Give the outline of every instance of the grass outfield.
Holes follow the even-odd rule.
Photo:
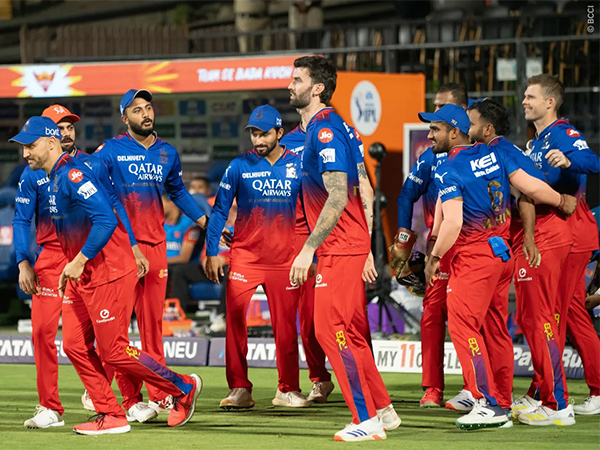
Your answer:
[[[516,424],[512,429],[483,430],[469,432],[457,430],[453,422],[460,414],[445,409],[427,410],[419,408],[419,400],[422,394],[419,388],[420,374],[383,374],[395,406],[403,421],[401,427],[387,434],[387,440],[378,442],[338,443],[333,441],[333,434],[351,421],[339,389],[334,390],[329,404],[300,410],[272,407],[271,402],[276,388],[277,372],[272,369],[251,369],[250,374],[255,384],[253,396],[256,402],[255,410],[244,412],[222,412],[217,405],[227,393],[224,368],[199,368],[198,372],[204,379],[204,390],[199,398],[196,415],[185,427],[170,430],[166,423],[167,415],[160,415],[153,423],[133,425],[130,434],[92,437],[75,435],[71,430],[72,426],[86,420],[89,414],[81,408],[80,398],[83,388],[72,366],[60,366],[60,387],[61,399],[67,410],[65,414],[66,426],[42,430],[25,430],[23,423],[35,410],[37,400],[34,365],[0,365],[0,449],[122,449],[126,450],[175,449],[261,449],[326,449],[347,446],[358,448],[440,450],[461,449],[600,449],[600,416],[577,416],[577,425],[569,427],[534,427]],[[583,381],[570,381],[571,397],[579,404],[587,397],[587,387]],[[451,395],[459,391],[462,379],[458,376],[449,376],[446,392]],[[516,394],[523,394],[529,381],[518,377],[515,381]],[[310,388],[307,371],[301,371],[302,387],[307,392]],[[178,368],[183,372],[189,372],[191,368]]]

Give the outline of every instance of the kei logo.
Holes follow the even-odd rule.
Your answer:
[[[332,141],[333,139],[333,132],[328,128],[322,128],[318,136],[319,141],[323,143],[328,143]]]
[[[71,169],[69,172],[69,179],[71,182],[78,183],[82,181],[83,179],[83,174],[80,170],[76,169]]]

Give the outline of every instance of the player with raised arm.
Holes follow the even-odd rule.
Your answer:
[[[420,120],[430,123],[430,138],[448,150],[448,160],[438,168],[439,194],[432,234],[438,237],[426,264],[426,281],[431,284],[439,274],[440,260],[450,248],[454,247],[447,297],[449,331],[460,361],[467,387],[476,400],[471,412],[457,419],[456,426],[462,429],[472,429],[510,426],[510,393],[499,393],[488,351],[489,342],[483,339],[482,328],[490,313],[500,316],[508,297],[508,283],[501,284],[503,279],[510,278],[513,269],[510,250],[506,243],[509,237],[510,215],[510,184],[538,202],[557,206],[566,213],[572,213],[576,206],[575,198],[559,194],[543,182],[523,172],[510,156],[494,147],[471,143],[468,134],[470,123],[467,114],[462,108],[447,104],[436,113],[419,113]],[[498,331],[508,335],[505,323]]]
[[[168,420],[169,426],[180,426],[188,422],[195,410],[195,403],[203,385],[197,375],[179,375],[160,364],[145,353],[130,346],[127,331],[128,319],[132,312],[131,296],[137,280],[136,262],[129,247],[127,233],[117,226],[118,222],[104,188],[86,164],[62,152],[59,140],[61,136],[59,129],[51,119],[44,117],[32,117],[11,141],[22,144],[24,156],[32,170],[43,170],[48,176],[48,200],[49,210],[62,251],[69,262],[65,265],[58,282],[59,297],[63,297],[63,336],[65,352],[77,371],[85,387],[93,399],[97,414],[92,421],[73,427],[75,433],[91,435],[124,433],[130,430],[125,413],[119,405],[106,377],[102,362],[113,366],[116,371],[147,382],[173,396],[174,405]]]
[[[303,123],[307,123],[306,143],[302,156],[302,199],[310,235],[295,259],[289,275],[291,283],[303,284],[307,281],[311,264],[316,253],[318,263],[315,291],[315,301],[321,313],[315,315],[315,333],[333,368],[345,400],[352,413],[352,423],[335,434],[334,439],[340,441],[379,440],[386,438],[385,428],[390,430],[399,426],[400,422],[375,364],[371,350],[364,335],[365,311],[362,274],[370,251],[370,237],[359,185],[358,160],[352,146],[348,127],[332,108],[326,106],[335,90],[337,74],[334,66],[322,57],[311,56],[295,59],[292,83],[289,87],[292,101],[309,87],[309,104],[299,109]]]
[[[514,274],[517,310],[517,321],[532,351],[532,362],[536,373],[541,374],[539,396],[543,404],[553,410],[564,409],[568,403],[567,387],[563,364],[557,340],[558,334],[554,314],[561,271],[572,244],[572,237],[565,215],[558,210],[547,205],[534,205],[533,200],[518,192],[513,192],[515,199],[512,210],[510,240],[515,262]],[[496,102],[486,99],[471,106],[468,111],[471,124],[469,135],[472,140],[497,148],[513,157],[520,168],[530,175],[545,181],[544,175],[522,151],[504,137],[508,132],[510,127],[507,110]],[[518,402],[513,405],[515,415],[520,415],[522,404]],[[504,379],[512,384],[512,378],[506,373]],[[497,384],[502,384],[502,374],[499,382],[495,371]],[[512,369],[512,345],[510,345],[511,363]],[[491,361],[494,366],[493,355]]]
[[[556,77],[542,73],[528,79],[528,86],[524,95],[523,105],[526,119],[533,122],[536,129],[536,135],[531,144],[530,158],[544,174],[549,185],[559,192],[577,196],[578,207],[574,215],[566,220],[573,236],[573,245],[561,269],[556,308],[558,327],[559,356],[563,353],[567,332],[582,359],[586,383],[590,390],[590,396],[584,403],[573,408],[577,414],[600,414],[600,342],[585,306],[585,268],[593,251],[599,248],[599,244],[596,223],[585,199],[587,174],[600,173],[600,158],[590,150],[583,136],[566,120],[558,118],[558,111],[564,99],[564,87]],[[527,395],[517,400],[515,406],[523,406],[518,420],[533,425],[545,425],[553,423],[554,411],[535,400],[541,374],[536,373]]]
[[[249,379],[247,362],[248,340],[246,316],[251,298],[258,286],[263,285],[268,301],[276,347],[276,356],[279,379],[273,406],[308,407],[312,404],[302,396],[299,384],[299,366],[296,321],[298,306],[297,284],[290,284],[288,275],[294,255],[293,241],[295,232],[296,204],[300,187],[300,158],[279,145],[283,132],[281,117],[276,109],[268,105],[258,106],[252,113],[247,126],[253,146],[252,150],[236,158],[231,162],[222,179],[207,231],[207,276],[217,284],[222,273],[223,260],[219,256],[219,240],[235,198],[238,208],[231,248],[226,297],[226,371],[230,393],[219,404],[224,410],[253,408],[252,385]]]
[[[434,181],[437,167],[446,160],[447,154],[443,151],[436,151],[434,147],[429,147],[419,157],[405,180],[397,200],[398,208],[398,230],[393,244],[390,248],[391,265],[400,283],[411,274],[408,264],[418,237],[412,230],[414,204],[422,197],[423,213],[426,227],[431,230],[438,195],[437,186]],[[424,394],[420,402],[421,407],[439,407],[443,405],[444,375],[444,344],[446,336],[447,307],[446,302],[446,291],[452,254],[450,251],[441,262],[440,275],[432,287],[427,287],[423,301],[423,312],[421,320],[422,384]],[[434,100],[435,112],[448,103],[466,108],[468,101],[466,89],[462,85],[455,83],[448,83],[441,86],[436,93]],[[462,411],[471,411],[475,399],[468,390],[462,389],[458,395],[446,402],[446,408]],[[429,247],[435,242],[429,237]]]
[[[162,319],[168,274],[162,196],[163,189],[179,209],[203,229],[207,218],[185,187],[181,178],[181,166],[177,150],[154,132],[154,110],[152,106],[152,94],[146,90],[130,89],[120,100],[121,119],[127,126],[126,132],[103,143],[94,154],[106,165],[117,195],[123,204],[133,227],[139,248],[149,262],[149,270],[146,276],[140,279],[135,288],[134,304],[143,350],[161,364],[165,364],[162,336]],[[131,382],[129,387],[120,384],[124,408],[129,409],[136,405],[136,409],[146,410],[147,404],[142,401],[141,382]],[[159,392],[149,385],[148,390],[150,406],[158,412],[167,410],[171,400],[165,392]]]

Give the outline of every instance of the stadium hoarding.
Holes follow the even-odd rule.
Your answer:
[[[209,338],[187,337],[181,338],[163,337],[167,365],[188,366],[204,366],[221,367],[225,366],[225,338]],[[421,373],[422,362],[421,343],[416,341],[373,340],[374,359],[380,372],[401,373]],[[0,335],[0,363],[11,363],[34,364],[33,347],[30,335]],[[276,352],[274,340],[269,338],[249,338],[247,358],[249,368],[276,368]],[[514,345],[514,376],[532,377],[533,373],[531,353],[528,347],[523,345]],[[583,379],[583,368],[581,359],[573,348],[566,346],[563,355],[566,377],[570,379]],[[444,373],[461,375],[461,367],[453,344],[448,341],[445,345],[444,366]],[[57,336],[56,341],[59,364],[70,364],[62,346],[62,336]],[[306,359],[301,341],[299,341],[299,364],[302,369],[307,369]],[[137,348],[142,347],[138,336],[130,341]],[[326,367],[331,368],[328,361]]]
[[[44,98],[121,95],[132,87],[147,89],[157,94],[187,93],[185,92],[248,91],[270,89],[286,89],[291,80],[294,60],[302,54],[293,55],[243,58],[228,58],[150,61],[27,65],[0,66],[0,98]]]

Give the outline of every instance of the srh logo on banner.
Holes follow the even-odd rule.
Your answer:
[[[369,81],[363,80],[356,85],[352,93],[350,109],[351,109],[352,122],[361,135],[371,136],[376,130],[381,120],[382,108],[381,99],[378,91],[374,84]]]

